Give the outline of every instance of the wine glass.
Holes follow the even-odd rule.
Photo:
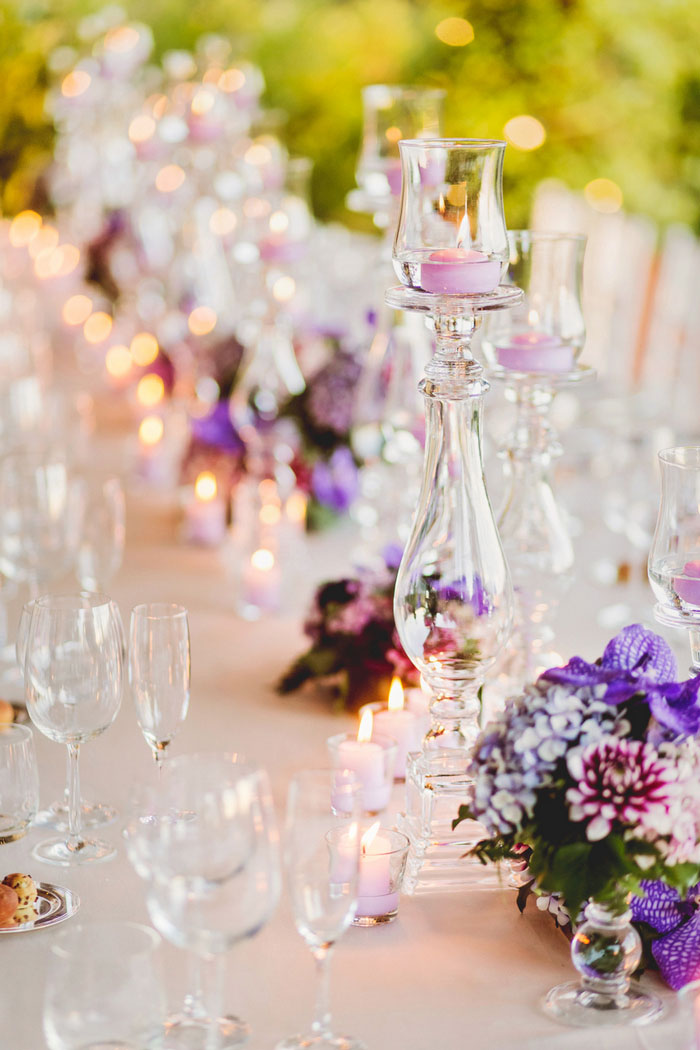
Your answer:
[[[192,950],[207,966],[202,983],[183,1013],[167,1020],[167,1047],[194,1046],[198,1032],[208,1050],[239,1044],[247,1035],[247,1025],[223,1015],[223,953],[242,940],[258,933],[270,918],[279,898],[280,881],[277,836],[268,777],[263,769],[232,754],[201,754],[178,757],[167,763],[144,808],[134,814],[127,829],[127,850],[137,873],[148,880],[147,905],[152,923],[172,944]]]
[[[145,1050],[162,1046],[164,1016],[166,1011],[163,975],[158,950],[161,938],[152,928],[135,923],[104,920],[81,923],[61,933],[50,950],[44,1002],[43,1026],[49,1050]]]
[[[62,799],[56,800],[36,814],[33,823],[38,826],[47,826],[65,834],[69,829],[69,788],[71,773],[71,757],[67,754],[66,784]],[[80,799],[81,823],[83,828],[102,826],[112,823],[116,819],[117,811],[114,807],[102,802],[93,803]],[[18,626],[15,647],[17,664],[23,679],[26,656],[26,646],[34,599],[24,603]]]
[[[12,723],[0,726],[0,844],[13,841],[23,836],[37,813],[39,799],[39,778],[32,731],[29,727]]]
[[[162,603],[137,605],[131,613],[129,644],[129,679],[139,725],[160,770],[166,749],[187,715],[190,692],[190,641],[187,609],[179,605]]]
[[[33,854],[37,859],[64,866],[109,859],[117,852],[111,845],[83,837],[78,764],[80,745],[105,731],[114,721],[121,703],[123,659],[123,629],[117,605],[106,596],[82,593],[68,596],[44,596],[34,601],[27,634],[25,664],[25,692],[28,712],[34,724],[49,739],[66,744],[69,756],[69,827],[67,839],[53,838],[36,845]]]
[[[122,565],[125,538],[125,499],[123,487],[119,478],[114,476],[97,480],[83,476],[73,479],[71,485],[76,521],[75,533],[77,537],[75,555],[76,575],[82,587],[89,591],[102,592]]]
[[[356,911],[360,844],[358,820],[361,806],[359,781],[349,771],[309,770],[298,773],[291,782],[288,795],[284,845],[284,861],[296,927],[316,959],[318,977],[315,1015],[309,1035],[287,1038],[278,1044],[276,1050],[362,1050],[364,1044],[350,1037],[332,1034],[329,995],[329,963],[332,949],[353,920]]]

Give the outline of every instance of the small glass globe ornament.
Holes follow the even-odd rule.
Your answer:
[[[502,171],[505,143],[497,140],[445,139],[418,139],[399,142],[403,183],[399,220],[393,248],[394,269],[402,283],[411,288],[432,294],[456,296],[475,295],[494,292],[499,286],[509,255],[502,196]]]
[[[523,301],[511,310],[489,316],[484,322],[481,345],[490,368],[518,374],[560,376],[573,370],[583,348],[586,333],[582,304],[582,274],[586,239],[584,235],[518,230],[508,232],[509,258],[505,281],[522,289],[525,293]]]
[[[658,456],[661,473],[661,499],[656,527],[648,559],[648,577],[657,602],[654,612],[658,621],[668,626],[689,629],[692,661],[691,673],[700,674],[700,446],[678,446],[659,451]]]
[[[356,175],[359,191],[350,197],[349,204],[355,210],[377,210],[382,204],[386,206],[392,197],[398,200],[401,192],[402,174],[399,146],[400,139],[434,138],[441,132],[442,112],[445,90],[410,86],[376,84],[365,87],[362,92],[363,114],[363,135]]]

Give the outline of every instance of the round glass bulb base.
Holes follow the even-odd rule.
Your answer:
[[[83,839],[79,848],[71,849],[63,838],[58,837],[46,840],[38,844],[32,852],[32,856],[37,860],[50,864],[66,867],[79,866],[88,863],[93,863],[111,860],[118,854],[115,847],[108,843],[97,840]]]
[[[221,1050],[227,1050],[244,1045],[250,1035],[250,1028],[248,1024],[233,1016],[219,1017],[215,1023],[210,1018],[189,1016],[184,1013],[168,1016],[165,1022],[165,1046],[170,1050],[201,1050],[208,1045],[214,1029],[218,1027],[218,1034],[215,1045]]]
[[[299,1035],[285,1039],[276,1045],[275,1050],[366,1050],[365,1044],[358,1040],[348,1036],[332,1036],[315,1035],[303,1036]]]
[[[631,988],[614,996],[588,989],[575,980],[553,988],[542,1002],[544,1012],[549,1016],[565,1024],[580,1027],[635,1025],[650,1024],[662,1015],[664,1008],[662,1000],[653,995]]]
[[[101,803],[91,803],[83,801],[81,805],[81,827],[86,828],[98,827],[109,825],[117,819],[118,813],[114,807]],[[54,801],[48,808],[39,812],[32,823],[36,826],[48,827],[60,832],[67,834],[69,829],[68,809],[63,801]]]

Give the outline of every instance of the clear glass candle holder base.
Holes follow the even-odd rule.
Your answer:
[[[406,812],[400,815],[397,826],[407,835],[410,845],[402,889],[408,894],[432,890],[459,890],[469,886],[476,888],[499,888],[502,884],[496,871],[465,855],[479,841],[486,836],[484,828],[476,821],[464,821],[454,830],[452,826],[460,806],[468,800],[473,782],[466,772],[470,753],[460,747],[410,754],[407,764],[406,785]]]
[[[395,920],[398,914],[398,907],[392,911],[380,916],[356,916],[353,920],[352,925],[358,927],[371,927],[386,924]]]
[[[108,861],[117,856],[117,849],[109,843],[97,840],[83,839],[79,848],[75,849],[70,848],[64,838],[57,837],[43,841],[35,846],[31,855],[37,860],[58,866],[67,867],[80,866],[84,864]]]
[[[206,1041],[215,1038],[218,1050],[232,1050],[245,1044],[250,1036],[250,1026],[234,1016],[219,1017],[214,1026],[210,1018],[189,1015],[184,1013],[169,1016],[166,1020],[164,1046],[169,1050],[200,1050],[210,1044]]]
[[[565,1024],[580,1027],[643,1025],[650,1024],[661,1016],[664,1010],[663,1002],[656,996],[631,988],[613,997],[606,993],[600,993],[582,986],[580,982],[574,980],[558,986],[551,990],[542,1002],[544,1013]]]

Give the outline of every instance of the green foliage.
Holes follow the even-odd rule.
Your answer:
[[[621,186],[628,210],[646,212],[658,221],[684,220],[700,226],[700,6],[693,0],[623,0],[457,0],[221,0],[126,0],[128,14],[152,24],[159,53],[170,48],[191,46],[204,31],[230,35],[236,52],[259,61],[268,82],[266,103],[289,114],[284,136],[292,151],[315,159],[314,196],[318,215],[358,222],[344,211],[343,198],[352,184],[361,124],[360,86],[371,82],[417,83],[447,88],[446,134],[501,137],[507,119],[529,113],[542,122],[548,135],[543,146],[532,153],[509,148],[506,161],[505,194],[508,221],[513,228],[526,222],[533,188],[543,177],[558,176],[578,190],[597,177],[611,178]],[[0,0],[0,179],[6,211],[31,201],[37,174],[48,158],[52,133],[41,108],[46,76],[44,61],[52,46],[73,41],[80,16],[101,6],[85,0]],[[434,35],[439,20],[454,15],[468,19],[475,30],[472,44],[451,48]]]

